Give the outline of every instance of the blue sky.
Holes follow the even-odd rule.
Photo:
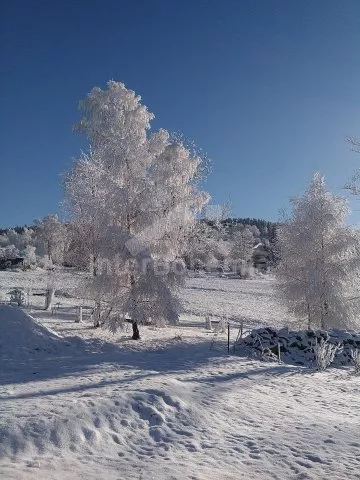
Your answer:
[[[164,1],[86,0],[2,0],[0,8],[0,60],[1,64],[0,155],[1,162],[0,227],[27,223],[51,213],[58,212],[61,198],[60,175],[68,167],[84,145],[83,140],[72,132],[72,125],[79,119],[78,102],[94,86],[104,87],[109,79],[121,81],[142,96],[143,101],[156,116],[153,126],[181,132],[205,151],[212,160],[212,172],[205,185],[215,203],[231,202],[233,215],[277,220],[279,209],[287,207],[289,196],[301,194],[315,169],[323,172],[331,189],[345,195],[341,187],[360,163],[360,155],[351,152],[345,140],[348,135],[360,136],[360,0],[168,0]],[[352,202],[355,212],[351,218],[352,223],[360,223],[360,203]]]

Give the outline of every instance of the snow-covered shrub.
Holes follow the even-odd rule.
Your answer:
[[[24,261],[24,266],[29,268],[37,266],[36,265],[36,255],[35,251],[36,249],[35,247],[31,245],[27,245],[23,251]]]
[[[314,353],[316,366],[317,370],[322,371],[326,369],[333,361],[337,352],[339,351],[340,345],[332,344],[322,338],[320,341],[317,341],[314,347]]]
[[[352,349],[350,353],[352,361],[353,361],[354,365],[355,373],[356,375],[360,375],[360,350],[358,349]]]
[[[14,259],[19,256],[19,251],[16,247],[15,245],[11,244],[9,245],[5,246],[7,247],[0,248],[0,258],[5,259]]]
[[[16,288],[10,292],[10,303],[14,303],[18,305],[19,306],[25,306],[25,297],[24,292],[20,289]]]
[[[40,268],[48,270],[49,269],[53,268],[53,264],[51,259],[50,259],[46,256],[41,256],[37,258],[37,264]]]

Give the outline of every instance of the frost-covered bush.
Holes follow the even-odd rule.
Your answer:
[[[13,259],[19,256],[19,250],[14,246],[16,245],[10,244],[12,245],[8,245],[5,247],[1,247],[0,250],[0,259]]]
[[[356,375],[360,375],[360,350],[358,349],[352,349],[350,354],[351,356],[351,358],[354,364],[355,373]]]
[[[37,258],[37,265],[41,268],[47,270],[51,269],[53,268],[53,264],[51,260],[46,256],[41,256]]]
[[[337,352],[339,351],[340,345],[332,344],[322,338],[320,341],[317,341],[314,347],[314,353],[315,359],[316,369],[320,371],[324,371],[333,361]]]
[[[12,290],[10,293],[10,303],[14,303],[18,305],[19,306],[25,306],[25,297],[24,292],[20,289],[17,288],[17,289]]]
[[[25,267],[31,268],[36,266],[36,260],[37,262],[36,256],[36,252],[35,254],[36,249],[35,247],[31,245],[27,245],[24,250],[23,253],[24,259],[24,263]]]

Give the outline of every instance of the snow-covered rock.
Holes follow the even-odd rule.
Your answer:
[[[277,355],[279,346],[280,346],[281,360],[286,363],[302,365],[311,363],[314,359],[314,346],[322,339],[332,344],[340,346],[333,363],[335,365],[346,365],[351,363],[351,351],[354,349],[360,349],[360,333],[351,331],[335,330],[326,331],[322,330],[314,330],[290,331],[286,328],[278,330],[270,327],[255,329],[238,344],[234,348],[235,352],[242,352],[244,347],[261,353]]]

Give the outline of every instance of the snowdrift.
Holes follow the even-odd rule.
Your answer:
[[[117,458],[132,455],[150,457],[155,455],[166,458],[174,445],[182,452],[197,452],[200,447],[199,426],[205,427],[201,409],[190,405],[186,398],[190,396],[191,388],[174,379],[167,379],[166,383],[151,381],[152,389],[145,378],[143,388],[123,388],[124,378],[118,379],[123,370],[116,365],[114,382],[108,370],[103,373],[100,365],[94,374],[93,367],[98,360],[98,356],[81,349],[72,349],[76,344],[67,341],[42,325],[17,307],[0,306],[0,363],[2,370],[0,377],[0,460],[8,458],[27,458],[47,454],[56,456],[74,453],[81,455],[92,455],[94,450]],[[75,368],[69,369],[64,359],[64,352],[70,355]],[[86,363],[94,356],[95,363]],[[113,361],[114,357],[100,357]],[[79,366],[78,362],[84,362],[83,367]],[[33,372],[39,373],[33,378]],[[77,364],[81,374],[76,370]]]
[[[268,327],[253,330],[241,343],[235,346],[235,352],[241,353],[244,347],[260,353],[277,355],[278,351],[278,346],[280,344],[281,360],[287,363],[301,365],[307,365],[314,361],[314,356],[313,347],[323,339],[333,344],[340,345],[340,349],[336,355],[333,364],[336,365],[347,365],[351,363],[351,349],[360,349],[360,333],[337,330],[326,331],[318,330],[290,331],[286,328],[278,330]]]
[[[0,357],[2,357],[2,361],[19,358],[24,359],[37,355],[42,352],[51,353],[56,353],[68,344],[62,338],[40,324],[34,319],[19,308],[6,305],[0,305]]]
[[[0,459],[12,457],[19,454],[29,458],[37,455],[48,454],[58,455],[73,452],[84,455],[90,455],[95,451],[102,451],[114,457],[123,456],[131,451],[141,456],[159,455],[164,458],[174,446],[182,451],[194,452],[200,450],[199,423],[202,414],[188,405],[178,396],[185,389],[180,382],[170,381],[166,391],[159,389],[136,390],[131,392],[115,391],[101,399],[89,393],[83,394],[69,405],[61,407],[61,414],[48,415],[59,407],[53,402],[47,401],[47,409],[27,418],[18,418],[0,425]]]

